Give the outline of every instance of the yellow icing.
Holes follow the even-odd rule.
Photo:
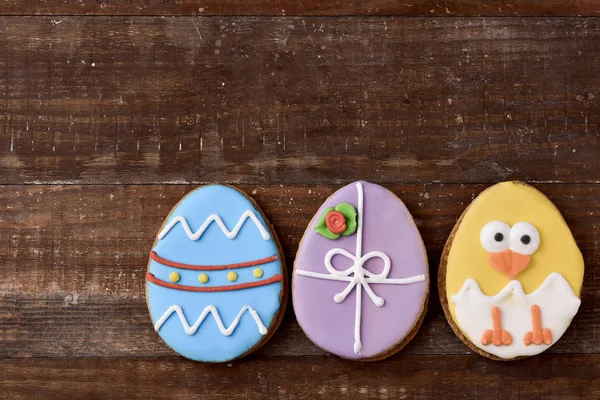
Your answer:
[[[198,278],[201,283],[207,283],[209,279],[207,274],[206,274],[203,273],[199,275],[199,278]]]
[[[263,270],[260,268],[255,268],[253,271],[253,276],[257,278],[261,278],[263,275]]]
[[[227,274],[227,279],[232,282],[237,280],[238,278],[238,274],[235,272],[232,271]]]
[[[175,272],[171,272],[173,273],[170,273],[169,278],[171,282],[178,282],[180,280],[180,276],[179,273]]]
[[[511,226],[520,221],[528,221],[536,227],[540,235],[540,246],[532,256],[528,266],[514,278],[521,282],[525,293],[531,293],[553,272],[560,272],[570,285],[576,295],[580,296],[584,270],[583,258],[567,225],[559,211],[547,197],[533,187],[517,182],[503,182],[489,188],[480,194],[471,204],[464,216],[454,236],[447,260],[446,281],[446,294],[449,307],[454,320],[456,320],[455,310],[450,296],[459,293],[466,280],[471,277],[476,280],[485,295],[495,295],[509,283],[509,278],[492,267],[488,261],[488,254],[481,245],[480,232],[485,224],[494,220],[504,221]]]

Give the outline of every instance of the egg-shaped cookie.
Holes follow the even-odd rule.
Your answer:
[[[441,302],[448,321],[461,340],[478,353],[492,359],[507,360],[536,355],[544,351],[558,341],[567,329],[579,308],[584,271],[584,261],[570,230],[557,208],[546,196],[532,186],[519,182],[503,182],[486,189],[466,209],[455,226],[445,246],[439,271],[438,283]]]
[[[325,201],[311,221],[302,239],[295,261],[292,287],[294,310],[301,328],[316,345],[329,352],[348,359],[367,361],[382,359],[400,350],[416,333],[422,322],[428,298],[428,266],[426,252],[420,235],[411,215],[401,200],[389,190],[375,184],[360,181],[341,188]]]
[[[279,325],[285,309],[286,293],[286,269],[280,246],[274,231],[255,202],[237,189],[223,185],[209,185],[198,188],[186,195],[169,214],[159,232],[151,252],[146,277],[147,303],[154,328],[167,345],[181,355],[194,360],[206,362],[222,362],[241,357],[257,349],[270,338]]]

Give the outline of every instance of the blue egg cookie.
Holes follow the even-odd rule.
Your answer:
[[[285,309],[286,295],[286,268],[278,240],[270,224],[254,201],[235,188],[223,185],[207,185],[192,191],[179,202],[167,217],[151,250],[146,279],[147,303],[154,328],[167,345],[183,356],[193,360],[205,362],[223,362],[241,357],[257,349],[270,338],[279,325]]]

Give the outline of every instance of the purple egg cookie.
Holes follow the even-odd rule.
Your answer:
[[[310,223],[301,242],[295,261],[293,279],[293,300],[296,317],[303,330],[314,343],[325,350],[344,358],[359,360],[375,360],[387,357],[398,351],[414,336],[422,321],[426,308],[429,283],[427,256],[418,230],[409,212],[400,199],[388,190],[378,185],[360,181],[343,187],[326,200]]]

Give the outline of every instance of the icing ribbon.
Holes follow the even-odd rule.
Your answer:
[[[362,183],[358,181],[356,185],[358,193],[358,223],[356,247],[355,255],[342,248],[334,248],[327,252],[323,263],[329,274],[308,271],[297,268],[294,272],[298,275],[320,279],[350,282],[344,290],[334,295],[334,302],[339,303],[343,302],[352,290],[356,288],[355,336],[354,349],[355,354],[360,355],[362,347],[361,337],[362,287],[377,307],[381,307],[386,303],[384,299],[376,294],[370,286],[369,283],[394,284],[408,284],[425,281],[425,274],[418,275],[406,278],[396,279],[387,278],[391,268],[391,261],[388,255],[381,251],[372,251],[362,256],[362,241],[364,197]],[[331,261],[335,255],[340,255],[350,259],[353,263],[349,268],[342,270],[335,269]],[[384,264],[383,270],[379,273],[373,273],[362,266],[369,260],[377,257],[382,260]]]
[[[267,279],[255,282],[248,282],[240,284],[220,286],[191,286],[172,283],[161,280],[155,277],[152,273],[148,272],[146,275],[146,279],[150,282],[159,286],[177,290],[196,292],[216,292],[231,291],[251,288],[269,285],[283,280],[282,275],[280,274],[275,275]]]
[[[211,271],[242,268],[265,264],[277,260],[279,257],[275,255],[256,260],[232,264],[214,265],[195,265],[176,262],[164,258],[158,255],[155,251],[151,251],[150,255],[153,260],[161,264],[175,268],[193,270],[202,270]]]

